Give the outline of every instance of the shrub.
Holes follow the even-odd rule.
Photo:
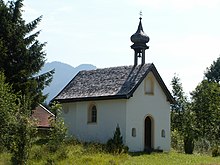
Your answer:
[[[68,152],[67,148],[63,145],[61,146],[60,146],[56,153],[56,159],[59,160],[63,160],[68,158]]]
[[[34,145],[31,149],[30,155],[30,159],[37,160],[38,160],[42,159],[44,155],[48,155],[47,154],[45,151],[45,146],[43,145]]]
[[[119,153],[126,152],[124,153],[128,152],[129,148],[123,144],[123,137],[121,135],[120,129],[118,124],[115,131],[113,138],[112,138],[107,141],[107,146],[106,144],[107,150],[108,152],[113,153]]]
[[[199,138],[195,143],[195,151],[199,153],[206,153],[206,155],[211,148],[210,140],[209,142],[207,139],[203,138]]]
[[[171,145],[173,149],[179,151],[183,152],[184,148],[184,145],[183,138],[177,130],[173,130],[171,133]]]
[[[214,148],[213,146],[212,153],[212,157],[215,157],[220,156],[220,147],[219,146],[215,146]]]
[[[71,137],[67,137],[65,140],[65,144],[69,145],[70,144],[71,145],[75,145],[83,143],[81,142],[76,138],[72,136]]]
[[[64,122],[60,115],[61,115],[61,109],[62,109],[60,104],[54,103],[53,103],[51,107],[51,110],[55,112],[55,119],[52,119],[51,122],[51,126],[52,126],[50,134],[48,143],[48,147],[49,151],[54,152],[62,145],[65,139],[67,131],[67,129],[64,124]]]
[[[31,118],[30,116],[31,112],[31,103],[32,103],[30,98],[26,96],[23,96],[20,100],[19,108],[18,111],[15,115],[16,119],[16,122],[12,127],[13,132],[12,137],[11,145],[9,149],[9,150],[12,155],[11,160],[12,164],[26,164],[26,163],[28,159],[31,147],[35,140],[36,130],[36,126],[34,122]]]

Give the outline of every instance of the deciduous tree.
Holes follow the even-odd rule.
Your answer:
[[[218,83],[214,82],[210,82],[206,80],[203,80],[196,88],[192,93],[192,109],[195,116],[197,131],[198,129],[199,136],[207,139],[213,144],[218,143],[219,145],[220,141],[219,142],[220,133],[220,86]]]

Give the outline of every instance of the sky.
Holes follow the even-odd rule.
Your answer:
[[[28,23],[43,14],[43,18],[38,27],[41,32],[39,38],[40,42],[47,42],[45,49],[47,62],[58,61],[66,63],[75,67],[81,64],[92,64],[99,68],[103,68],[126,65],[133,65],[134,51],[129,47],[133,44],[130,40],[130,36],[136,32],[139,21],[139,14],[142,10],[142,23],[144,31],[150,38],[148,45],[150,47],[146,52],[146,63],[154,63],[162,78],[169,89],[172,89],[170,84],[175,73],[181,80],[184,90],[188,95],[202,81],[206,68],[210,66],[220,55],[220,23],[219,19],[220,13],[220,0],[119,0],[45,0],[24,0],[23,17]]]

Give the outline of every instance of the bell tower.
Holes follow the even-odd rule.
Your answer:
[[[130,38],[133,43],[133,45],[131,45],[131,48],[134,49],[134,66],[138,65],[138,58],[141,58],[141,63],[142,65],[145,64],[145,50],[150,48],[145,44],[148,43],[150,39],[144,32],[143,29],[141,19],[142,21],[141,15],[140,18],[138,19],[140,19],[137,31],[133,34]]]

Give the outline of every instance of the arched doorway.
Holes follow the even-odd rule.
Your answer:
[[[149,150],[147,151],[151,150],[152,146],[152,121],[150,117],[148,115],[145,119],[145,147],[144,145],[145,150]]]

